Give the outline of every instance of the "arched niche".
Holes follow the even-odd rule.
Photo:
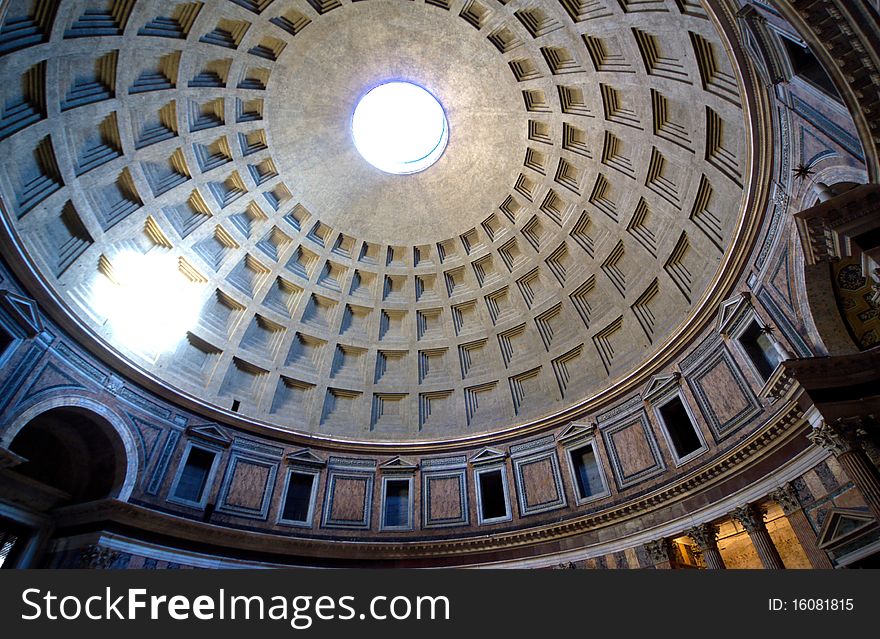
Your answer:
[[[67,495],[66,503],[80,503],[106,498],[125,500],[130,496],[137,476],[138,449],[130,431],[124,426],[121,418],[104,406],[90,399],[75,397],[57,397],[32,407],[17,417],[0,438],[2,447],[26,460],[14,467],[16,473]]]

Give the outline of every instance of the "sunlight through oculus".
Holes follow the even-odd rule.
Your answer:
[[[352,119],[352,132],[356,149],[372,165],[385,172],[395,174],[409,174],[419,172],[433,165],[441,156],[448,142],[448,124],[443,108],[434,96],[422,87],[406,82],[391,82],[376,87],[363,96],[355,109]]]
[[[174,347],[197,322],[202,302],[202,286],[193,282],[180,272],[178,259],[168,254],[142,254],[131,251],[121,253],[113,258],[109,276],[100,274],[93,289],[95,309],[106,317],[115,339],[133,351],[155,355]]]

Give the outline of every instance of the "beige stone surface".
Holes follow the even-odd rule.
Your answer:
[[[232,2],[166,3],[145,0],[119,4],[119,35],[64,36],[91,4],[62,2],[45,42],[0,57],[6,102],[45,105],[45,113],[0,141],[0,153],[20,160],[0,168],[0,188],[9,221],[39,276],[66,310],[118,356],[168,387],[215,408],[285,430],[370,441],[440,440],[509,428],[554,414],[613,386],[656,353],[693,312],[715,275],[743,214],[743,184],[751,163],[735,70],[711,21],[693,11],[626,12],[614,4],[607,15],[584,21],[557,3],[428,3],[381,0],[327,5],[320,13],[307,0],[274,0],[259,14]],[[201,317],[174,349],[156,354],[122,342],[93,302],[95,281],[113,275],[113,262],[125,250],[178,257],[182,273],[200,284]],[[356,100],[371,86],[388,79],[408,79],[432,90],[446,109],[450,126],[449,147],[435,166],[412,176],[385,176],[365,163],[355,151],[347,129]],[[148,27],[160,16],[176,19],[180,37],[157,37]]]

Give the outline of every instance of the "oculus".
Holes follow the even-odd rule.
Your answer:
[[[446,115],[439,101],[423,87],[407,82],[389,82],[373,88],[362,97],[355,108],[352,119],[352,134],[355,146],[362,157],[369,163],[383,172],[400,175],[416,173],[427,169],[439,159],[446,147],[449,131]]]

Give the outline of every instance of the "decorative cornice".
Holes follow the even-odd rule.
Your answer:
[[[682,376],[680,372],[675,371],[670,374],[664,375],[656,375],[650,380],[642,394],[643,398],[646,403],[652,403],[664,397],[681,384]]]
[[[396,456],[383,463],[379,464],[378,468],[380,472],[389,473],[414,473],[419,467],[418,463]]]
[[[488,448],[483,448],[468,460],[470,464],[474,466],[498,462],[504,460],[508,455],[504,452],[499,450]]]
[[[759,393],[759,395],[766,398],[772,402],[778,401],[784,397],[792,391],[796,385],[796,379],[784,362],[776,367]]]
[[[215,424],[206,424],[197,426],[189,426],[186,430],[187,435],[192,438],[200,439],[214,443],[224,447],[228,447],[232,443],[232,439],[224,429]]]
[[[301,465],[318,467],[322,467],[326,465],[326,461],[320,458],[309,449],[300,449],[289,453],[285,456],[285,460],[288,464],[295,465]]]
[[[569,442],[587,438],[595,435],[597,425],[593,422],[586,424],[580,424],[574,423],[570,424],[562,431],[557,436],[557,441],[562,442]]]
[[[728,336],[732,329],[739,321],[745,312],[753,308],[751,292],[743,291],[738,294],[725,301],[720,304],[716,328],[721,335]]]

